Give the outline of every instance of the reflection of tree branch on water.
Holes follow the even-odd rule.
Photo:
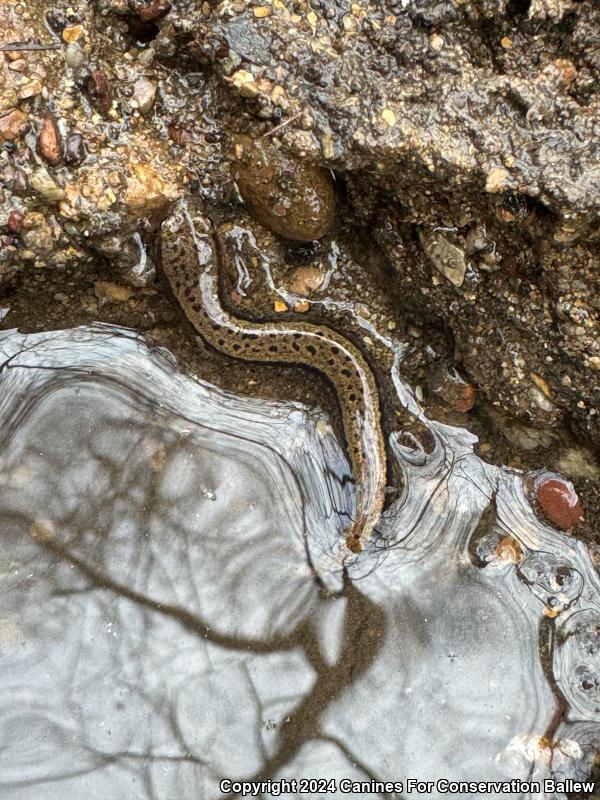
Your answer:
[[[312,740],[324,740],[319,730],[319,721],[325,709],[366,672],[376,659],[385,642],[387,622],[384,610],[355,589],[350,581],[346,581],[343,594],[348,602],[342,639],[344,646],[335,664],[329,666],[324,660],[317,641],[309,627],[301,625],[298,631],[305,653],[318,675],[318,679],[310,692],[290,715],[280,733],[280,742],[277,752],[265,763],[260,771],[244,779],[253,782],[266,781],[275,777],[277,773],[290,763],[305,743]],[[226,796],[232,798],[236,796],[232,793]]]
[[[47,506],[40,502],[50,521],[47,531],[29,511],[11,515],[10,524],[29,531],[30,539],[56,562],[74,566],[87,585],[79,587],[55,585],[54,597],[104,591],[129,601],[142,611],[172,620],[201,641],[244,655],[260,655],[301,649],[317,676],[313,686],[280,726],[278,746],[269,759],[258,725],[254,737],[263,761],[260,775],[270,777],[291,761],[305,743],[319,737],[319,721],[326,707],[370,667],[385,639],[385,613],[347,583],[343,593],[348,600],[342,651],[333,666],[325,660],[309,609],[300,607],[301,619],[289,633],[272,632],[266,640],[215,630],[213,621],[203,617],[201,588],[191,559],[185,557],[196,540],[204,555],[216,559],[225,543],[209,535],[197,541],[197,529],[189,522],[197,505],[195,477],[172,502],[159,493],[166,463],[171,466],[186,454],[187,441],[168,429],[159,410],[141,427],[133,419],[99,418],[96,409],[90,411],[94,424],[77,439],[77,467],[73,468],[71,453],[32,441],[28,454],[34,459],[44,450],[44,490],[51,499]],[[146,698],[167,722],[181,753],[169,756],[169,760],[209,767],[186,741],[175,709],[151,696]],[[95,759],[90,771],[123,762],[147,763],[156,759],[152,753],[124,750],[114,754],[79,744]],[[182,584],[193,589],[187,596],[195,608],[154,596],[136,586],[158,578],[161,588],[166,580],[177,595]],[[262,543],[244,541],[241,562],[226,563],[231,569],[247,571],[260,564]],[[258,720],[263,717],[259,693],[251,692]],[[158,528],[166,538],[154,549],[152,531]],[[143,772],[148,798],[155,796],[150,776]],[[124,535],[114,536],[128,519],[136,524]],[[317,582],[317,596],[323,604],[330,595]],[[126,578],[116,577],[111,571],[125,565]],[[169,556],[175,554],[177,574],[169,566]],[[126,630],[129,621],[125,612],[119,628]],[[139,694],[141,687],[133,678],[132,687]],[[78,723],[83,730],[88,723],[82,716]],[[149,622],[143,637],[152,637]],[[123,565],[119,559],[122,551],[125,555]]]
[[[49,554],[76,567],[91,583],[91,588],[107,589],[149,610],[174,619],[187,630],[207,641],[222,647],[253,653],[271,653],[277,650],[301,646],[319,677],[312,690],[289,716],[280,732],[280,743],[276,753],[268,760],[261,742],[261,749],[265,763],[259,773],[246,779],[260,781],[272,777],[291,760],[306,742],[319,737],[318,722],[324,709],[351,684],[360,677],[373,662],[385,640],[385,620],[383,611],[354,589],[351,584],[347,584],[344,593],[348,601],[343,649],[336,663],[331,666],[326,664],[317,641],[310,619],[304,621],[288,636],[273,636],[266,642],[219,635],[196,614],[180,607],[158,602],[109,578],[102,572],[71,552],[68,547],[52,540],[36,542]],[[170,715],[172,732],[185,753],[180,756],[166,756],[124,752],[113,754],[91,751],[98,762],[93,769],[129,760],[168,760],[194,763],[206,767],[206,762],[192,754],[190,747],[186,744],[172,709]],[[255,694],[255,701],[259,707],[259,697]]]

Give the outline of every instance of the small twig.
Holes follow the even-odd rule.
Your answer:
[[[46,44],[24,41],[10,42],[0,46],[0,52],[8,52],[13,51],[17,52],[32,51],[38,51],[57,50],[62,48],[62,41],[57,35],[49,21],[47,16],[48,12],[46,12],[43,17],[45,26],[48,32],[53,38],[55,42]]]
[[[265,138],[272,135],[281,129],[300,117],[303,112],[303,108],[302,110],[278,125],[270,131],[264,134],[263,134],[261,138]]]
[[[47,44],[38,44],[26,42],[13,42],[0,46],[0,52],[11,51],[19,52],[24,51],[32,51],[55,50],[61,48],[61,44],[57,43]]]

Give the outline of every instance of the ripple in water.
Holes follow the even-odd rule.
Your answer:
[[[541,523],[532,510],[522,474],[487,465],[473,454],[473,435],[425,419],[396,371],[398,393],[416,416],[427,422],[436,446],[427,453],[406,437],[396,437],[392,449],[405,475],[404,495],[387,511],[367,552],[348,558],[342,537],[353,502],[346,461],[324,416],[297,405],[269,403],[235,396],[180,374],[171,356],[124,329],[100,326],[25,336],[12,332],[2,334],[0,504],[2,607],[0,615],[0,797],[21,800],[220,798],[220,779],[257,780],[305,777],[360,781],[587,779],[600,744],[600,583],[584,544]],[[365,788],[354,797],[400,797]],[[348,797],[339,788],[326,797]]]

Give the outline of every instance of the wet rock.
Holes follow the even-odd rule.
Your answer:
[[[22,197],[27,195],[29,191],[29,183],[27,174],[22,168],[17,168],[14,173],[12,188],[13,193],[17,196]]]
[[[168,128],[168,134],[171,141],[180,146],[184,146],[191,141],[192,135],[190,131],[185,128],[172,124]]]
[[[19,109],[14,109],[9,112],[0,116],[0,143],[8,141],[13,141],[26,131],[29,125],[28,115]]]
[[[14,233],[19,233],[23,226],[23,220],[24,216],[23,213],[13,208],[9,213],[7,221],[7,226],[10,231]]]
[[[92,96],[97,99],[98,106],[102,114],[107,115],[110,110],[112,103],[112,96],[108,80],[105,71],[100,68],[96,68],[91,72],[90,88]]]
[[[77,42],[73,42],[66,47],[65,58],[67,65],[74,69],[78,67],[83,63],[85,56],[81,48]]]
[[[464,253],[460,248],[453,244],[442,234],[438,232],[420,232],[420,237],[425,251],[431,260],[435,268],[454,286],[459,287],[463,285],[466,269],[466,262]]]
[[[150,213],[166,206],[177,197],[177,189],[169,185],[149,163],[130,163],[131,175],[128,181],[124,200],[128,208],[128,213],[136,218]]]
[[[144,22],[155,22],[165,17],[171,9],[171,4],[170,0],[151,0],[145,5],[138,3],[136,4],[138,17]]]
[[[582,447],[568,447],[560,453],[560,455],[556,462],[556,468],[560,470],[571,477],[581,479],[588,479],[592,481],[598,481],[600,478],[600,468],[597,461],[589,450]]]
[[[78,41],[83,37],[85,33],[85,28],[81,25],[72,25],[64,28],[62,32],[62,37],[64,41],[68,44],[72,44]]]
[[[16,92],[14,89],[9,87],[10,88],[0,89],[0,113],[3,113],[12,109],[16,107],[18,100]]]
[[[30,181],[32,189],[40,194],[43,198],[52,203],[63,199],[64,195],[64,191],[55,181],[50,175],[45,167],[40,167],[32,173]]]
[[[30,98],[42,93],[43,85],[39,79],[35,77],[31,78],[25,78],[19,85],[17,91],[18,98],[22,100]]]
[[[53,166],[57,166],[62,160],[62,140],[59,128],[55,118],[51,113],[44,117],[38,139],[38,145],[40,154],[47,162]]]
[[[333,223],[335,208],[335,201],[332,183],[327,172],[323,169],[297,160],[272,144],[251,139],[247,136],[236,136],[233,141],[235,162],[234,169],[240,193],[250,213],[269,229],[285,238],[302,241],[319,239],[327,233]]]
[[[571,482],[556,474],[544,471],[530,475],[527,480],[528,488],[533,495],[537,505],[543,515],[556,527],[561,530],[570,531],[578,524],[584,520],[583,509],[575,488]]]
[[[32,253],[34,258],[37,254],[43,256],[53,250],[54,244],[52,233],[52,229],[45,218],[44,215],[38,212],[28,212],[25,216],[23,222],[23,229],[21,233],[21,238],[23,243]]]
[[[467,413],[473,408],[476,398],[475,388],[463,378],[455,367],[442,365],[433,372],[430,384],[431,395],[447,407],[461,413]]]
[[[325,274],[321,269],[311,266],[300,266],[287,274],[284,284],[286,289],[292,293],[302,295],[307,297],[320,288],[325,280]]]
[[[130,299],[135,294],[135,290],[131,287],[124,286],[108,281],[97,281],[94,285],[94,291],[96,296],[99,300],[103,300],[117,302],[124,302]]]
[[[145,78],[141,78],[135,82],[133,89],[133,99],[142,115],[148,113],[152,108],[154,104],[156,95],[156,86],[149,80]]]
[[[82,134],[76,132],[69,135],[67,139],[66,147],[65,159],[68,165],[76,166],[82,163],[86,156],[86,152],[84,138]]]

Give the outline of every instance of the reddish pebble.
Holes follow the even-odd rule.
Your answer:
[[[472,409],[475,403],[476,397],[475,389],[472,384],[465,383],[460,393],[458,393],[454,401],[454,409],[459,412],[466,413]]]
[[[184,146],[190,141],[192,137],[190,131],[184,128],[178,126],[172,123],[168,128],[168,134],[170,139],[176,144],[180,146]]]
[[[474,406],[476,399],[476,392],[474,386],[466,381],[453,366],[448,367],[442,364],[438,369],[433,372],[431,379],[431,390],[433,395],[447,407],[461,413],[468,413]]]
[[[105,73],[102,69],[98,68],[92,71],[91,76],[91,90],[93,95],[98,99],[98,103],[100,110],[103,114],[107,114],[111,107],[112,103],[112,98],[109,84]]]
[[[23,223],[24,215],[20,212],[13,208],[8,215],[7,222],[7,226],[10,231],[14,233],[19,233],[23,227]]]
[[[171,9],[171,2],[168,0],[151,0],[151,2],[146,6],[139,9],[137,13],[141,20],[145,22],[158,21],[167,15]]]
[[[38,140],[39,152],[51,166],[57,166],[62,160],[62,140],[59,128],[57,122],[52,114],[47,114],[43,120]]]
[[[573,484],[560,476],[549,473],[542,473],[533,480],[532,485],[538,505],[546,518],[557,528],[564,531],[570,531],[579,523],[584,520],[583,508]]]

